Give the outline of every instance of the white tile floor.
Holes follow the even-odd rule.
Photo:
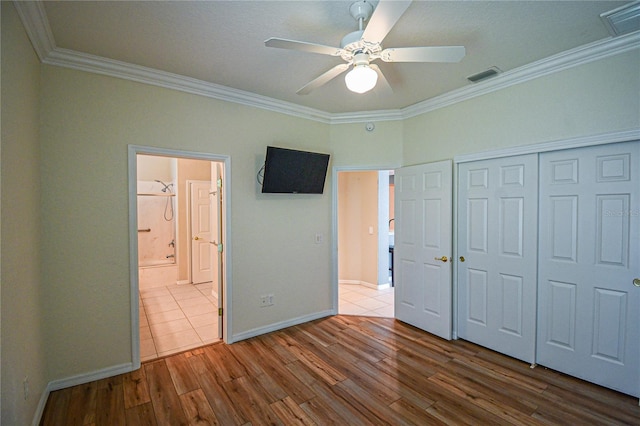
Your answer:
[[[195,285],[174,285],[163,286],[140,290],[140,345],[141,361],[149,360],[212,343],[218,340],[218,330],[217,299],[211,295],[211,283]]]
[[[378,290],[361,285],[345,284],[339,284],[339,313],[346,315],[355,315],[385,317],[394,317],[394,287],[382,290]]]

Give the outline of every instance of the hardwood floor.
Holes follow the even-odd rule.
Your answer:
[[[640,425],[640,409],[637,399],[540,367],[531,370],[529,365],[464,341],[448,342],[392,319],[349,316],[334,316],[229,345],[219,343],[142,364],[141,370],[50,393],[41,424],[46,425],[205,425],[319,424],[356,425],[409,424],[428,425],[455,424],[526,425],[547,424],[570,425]]]

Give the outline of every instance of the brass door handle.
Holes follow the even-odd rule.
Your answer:
[[[197,241],[201,239],[197,236],[196,235],[193,239]]]
[[[633,281],[633,285],[637,287],[640,287],[640,278],[635,278]]]
[[[447,256],[443,256],[439,258],[437,257],[435,257],[434,260],[438,260],[443,262],[447,262],[448,260]]]
[[[465,262],[465,260],[464,256],[460,256],[459,259],[461,262]]]

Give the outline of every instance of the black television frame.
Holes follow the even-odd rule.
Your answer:
[[[272,146],[267,146],[262,183],[262,193],[297,194],[322,194],[324,190],[330,155],[322,153],[297,150]]]

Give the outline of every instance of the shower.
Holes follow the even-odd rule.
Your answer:
[[[173,201],[171,197],[167,197],[164,213],[164,219],[167,221],[172,221],[174,217]],[[164,187],[160,190],[164,193],[168,193],[166,192],[172,193],[171,187],[174,185],[171,183],[167,184],[160,180],[155,179],[155,182],[160,183]]]

